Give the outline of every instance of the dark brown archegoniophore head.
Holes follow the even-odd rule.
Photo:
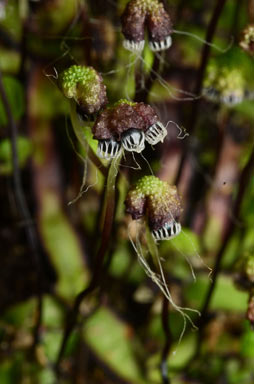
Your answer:
[[[106,87],[103,82],[102,76],[97,72],[94,68],[85,66],[77,65],[73,65],[62,72],[59,77],[59,85],[64,95],[68,98],[73,98],[77,103],[79,107],[79,111],[89,115],[97,112],[106,105],[107,102]]]
[[[98,148],[98,156],[102,158],[109,159],[116,157],[123,146],[124,150],[138,153],[142,152],[145,147],[145,141],[155,146],[159,141],[163,141],[167,134],[167,130],[160,121],[154,109],[149,105],[142,103],[137,103],[126,100],[120,100],[112,106],[105,109],[100,113],[96,120],[92,130],[95,139],[99,141]]]
[[[152,51],[159,51],[167,49],[171,46],[172,42],[171,36],[172,30],[172,25],[171,20],[162,3],[158,0],[131,0],[127,5],[121,17],[122,27],[122,32],[125,38],[123,45],[125,48],[133,52],[140,52],[143,50],[145,42],[145,29],[147,26],[149,41],[149,46]]]
[[[152,230],[152,234],[155,240],[165,240],[170,239],[178,235],[181,230],[181,226],[179,222],[179,218],[182,211],[180,199],[175,186],[171,186],[167,183],[154,176],[145,176],[139,180],[135,187],[130,190],[125,200],[126,212],[130,214],[134,220],[136,220],[142,217],[147,217],[150,229]]]

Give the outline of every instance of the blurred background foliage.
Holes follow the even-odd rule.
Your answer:
[[[18,0],[0,0],[0,65],[4,88],[18,131],[16,141],[23,188],[37,238],[39,271],[23,229],[27,225],[17,207],[13,182],[12,148],[5,105],[0,99],[0,239],[1,243],[0,296],[0,384],[63,383],[127,383],[132,384],[161,383],[160,363],[168,326],[167,340],[171,347],[168,355],[169,377],[162,383],[184,384],[191,383],[252,384],[254,380],[254,307],[252,303],[254,292],[254,193],[253,160],[249,167],[248,179],[242,177],[253,153],[254,108],[251,98],[231,107],[220,102],[191,96],[198,80],[201,56],[208,28],[216,2],[211,0],[169,0],[164,3],[174,23],[173,44],[168,51],[154,55],[147,46],[139,59],[122,47],[120,16],[128,0]],[[72,63],[91,65],[102,74],[110,103],[122,98],[135,99],[138,74],[144,86],[147,78],[152,80],[148,98],[169,130],[165,142],[154,149],[147,148],[142,156],[125,156],[118,179],[116,215],[109,248],[106,255],[106,268],[99,286],[82,304],[77,323],[65,350],[60,376],[54,368],[63,335],[66,318],[76,295],[88,285],[93,272],[94,260],[101,238],[105,174],[87,159],[87,154],[73,134],[69,116],[69,105],[57,87],[57,74]],[[171,306],[163,326],[163,300],[158,288],[148,279],[138,262],[128,236],[131,219],[124,213],[124,200],[129,186],[144,175],[151,173],[150,166],[156,175],[172,184],[176,183],[183,200],[182,233],[174,239],[158,245],[165,274],[175,302],[182,306],[202,310],[212,283],[214,267],[218,277],[203,321],[194,314],[190,315],[201,330],[194,331],[188,326],[182,340],[178,343],[184,320]],[[253,1],[227,0],[221,12],[207,65],[226,66],[242,73],[245,90],[254,93],[253,57],[239,48],[242,30],[253,21]],[[33,331],[37,315],[38,278],[43,295],[42,316],[39,332],[39,339],[34,348]],[[75,204],[67,204],[78,196],[85,166],[88,166],[87,191]],[[235,218],[234,204],[238,191],[245,186],[239,211]],[[188,135],[183,140],[174,121]],[[184,152],[186,156],[179,179],[179,166]],[[199,104],[194,123],[192,115],[195,103]],[[87,138],[91,145],[95,144],[87,127]],[[130,236],[134,236],[136,228],[131,225]],[[228,227],[232,227],[229,238],[225,240]],[[156,58],[160,66],[154,69]]]

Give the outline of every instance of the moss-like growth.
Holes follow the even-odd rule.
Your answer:
[[[127,214],[130,213],[133,219],[136,220],[142,217],[147,216],[150,228],[156,230],[161,228],[167,224],[178,220],[181,213],[181,202],[175,186],[171,186],[166,182],[154,176],[145,176],[139,180],[135,187],[130,190],[125,201]]]
[[[113,104],[113,107],[117,107],[124,104],[131,106],[133,106],[137,104],[138,103],[125,99],[121,99],[119,100]]]
[[[91,114],[97,112],[107,103],[106,88],[104,84],[101,76],[96,70],[91,67],[81,66],[77,65],[73,65],[67,69],[62,72],[59,77],[59,83],[60,87],[64,94],[68,98],[73,98],[78,104],[84,113]]]

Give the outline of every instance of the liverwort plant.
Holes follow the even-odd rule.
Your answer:
[[[93,149],[94,140],[90,137],[87,141],[87,136],[85,131],[90,130],[90,126],[78,117],[78,113],[74,107],[73,100],[77,103],[78,107],[86,114],[92,114],[99,111],[103,107],[107,101],[106,90],[101,77],[93,68],[75,65],[64,71],[60,77],[60,86],[65,96],[71,99],[71,120],[74,131],[81,145],[86,149],[87,144]],[[94,272],[88,287],[84,288],[76,297],[72,309],[66,319],[65,329],[57,359],[56,367],[58,371],[69,338],[76,324],[81,304],[85,297],[94,290],[100,283],[103,268],[104,258],[108,250],[111,237],[115,211],[116,187],[116,182],[121,159],[123,153],[118,151],[117,155],[113,156],[106,175],[106,187],[104,191],[103,202],[104,200],[103,208],[101,212],[101,221],[103,225],[100,245],[96,255]],[[122,113],[120,118],[124,119],[125,115]]]
[[[130,214],[133,220],[144,219],[146,244],[153,261],[156,271],[153,270],[149,264],[138,234],[136,236],[136,241],[134,242],[129,234],[130,240],[137,254],[138,260],[147,275],[159,288],[175,310],[182,315],[184,322],[183,329],[178,342],[180,342],[185,331],[187,319],[194,328],[196,328],[188,314],[184,311],[192,311],[199,314],[199,312],[193,309],[180,307],[174,301],[170,292],[164,273],[157,246],[157,240],[169,240],[177,236],[181,231],[181,225],[179,221],[180,215],[182,211],[181,202],[175,186],[171,186],[166,182],[154,176],[145,176],[138,181],[136,185],[131,188],[127,195],[125,202],[126,208],[126,212]]]
[[[81,65],[72,65],[59,74],[58,85],[64,96],[70,99],[70,114],[72,126],[76,136],[86,153],[89,146],[90,150],[90,156],[95,164],[98,165],[98,160],[94,154],[96,151],[96,142],[93,141],[90,134],[91,130],[91,125],[94,118],[94,114],[98,113],[108,102],[106,91],[106,87],[104,84],[102,77],[94,68]],[[102,170],[104,166],[100,165],[100,169]]]
[[[126,207],[126,212],[130,214],[134,220],[140,219],[142,217],[146,217],[153,236],[155,240],[168,240],[178,235],[181,230],[181,225],[179,222],[180,215],[182,210],[180,198],[178,194],[175,186],[171,186],[166,182],[154,176],[145,176],[139,180],[137,184],[130,190],[125,201]]]
[[[203,94],[207,99],[224,104],[228,106],[233,106],[243,102],[246,99],[251,99],[253,95],[252,83],[253,83],[251,76],[250,78],[251,70],[251,64],[250,59],[242,50],[237,47],[235,47],[225,54],[220,55],[212,59],[208,65],[206,71],[203,88]]]
[[[16,0],[0,0],[0,96],[6,121],[1,125],[0,166],[0,191],[6,190],[0,210],[4,218],[0,231],[2,254],[7,264],[17,258],[18,266],[6,272],[6,266],[2,265],[0,310],[5,310],[5,302],[20,301],[22,284],[5,284],[19,276],[26,276],[24,283],[37,277],[38,283],[34,290],[25,289],[25,298],[38,293],[34,332],[32,350],[37,358],[42,347],[44,364],[31,360],[20,334],[25,335],[25,345],[31,339],[25,312],[12,310],[1,318],[2,354],[0,349],[0,376],[11,382],[14,374],[24,381],[42,383],[46,376],[48,382],[106,382],[116,376],[120,382],[137,383],[159,382],[157,362],[161,359],[162,384],[180,383],[197,382],[205,384],[246,380],[246,384],[252,384],[252,366],[248,367],[240,350],[243,316],[239,313],[240,305],[250,323],[254,325],[254,260],[250,224],[253,220],[251,212],[253,194],[250,182],[254,167],[253,140],[246,141],[248,127],[253,127],[252,103],[239,104],[254,96],[253,65],[254,43],[254,1],[179,1],[173,13],[176,25],[187,26],[188,32],[173,29],[167,0],[82,1],[70,0],[23,1],[21,7]],[[168,372],[169,352],[174,347],[178,332],[179,320],[184,323],[179,342],[188,322],[195,328],[196,318],[188,315],[192,305],[202,307],[195,357],[198,364],[190,364],[186,361],[193,349],[194,336],[187,337]],[[238,284],[249,297],[248,309],[244,297],[235,295],[229,279],[236,253],[242,260]],[[69,302],[71,296],[61,297],[54,283],[57,276],[64,277],[66,293],[73,291],[72,281],[86,275],[84,283],[73,301]],[[218,25],[218,40],[223,47],[232,33],[237,36],[240,25],[246,26],[236,47],[220,51],[215,57],[212,50]],[[4,76],[12,74],[22,86],[27,107],[17,119],[19,96],[12,85],[6,88]],[[63,121],[67,114],[76,140],[72,143],[83,163],[78,167],[68,142],[62,137]],[[135,159],[136,153],[145,160],[152,174],[155,169],[162,178],[146,176],[143,168],[140,179],[129,162]],[[181,259],[191,260],[195,253],[200,259],[195,262],[200,278],[193,285]],[[181,131],[180,124],[185,125],[189,133],[182,136],[172,133],[172,140],[166,140],[168,119],[176,120],[175,126]],[[79,195],[68,204],[74,203],[83,195],[82,202],[68,209],[63,206],[81,178],[83,165],[83,177]],[[22,147],[20,159],[19,143],[24,134],[27,141],[36,143],[28,170],[24,165],[30,148]],[[214,264],[212,282],[208,281],[201,264],[203,257],[207,264]],[[220,237],[205,227],[214,218],[220,221]],[[46,87],[49,77],[61,89],[63,99]],[[30,254],[34,259],[27,275],[23,273],[23,265]],[[179,34],[173,55],[165,55],[172,44],[173,33]],[[142,151],[161,142],[159,150],[147,150],[148,159],[144,158]],[[181,35],[193,37],[204,44],[202,48],[188,39],[181,39]],[[55,74],[47,74],[43,69],[49,59]],[[135,252],[136,260],[131,259],[128,235]],[[123,158],[129,168],[119,175]],[[207,233],[214,246],[212,251],[206,243]],[[184,193],[183,199],[185,210],[183,218],[180,190]],[[107,91],[100,70],[108,77]],[[122,26],[123,39],[118,38],[118,25]],[[206,103],[203,97],[216,102],[216,106]],[[246,257],[242,251],[245,245],[250,252]],[[53,368],[63,377],[53,377]],[[17,287],[18,294],[15,298],[11,289]],[[152,286],[154,292],[140,292]],[[160,314],[156,305],[163,302]],[[130,180],[136,180],[136,184],[129,187]],[[162,327],[166,345],[162,344]],[[17,357],[24,363],[17,366]],[[226,107],[236,106],[236,112]],[[162,180],[174,180],[172,185]],[[48,275],[53,275],[48,286]],[[90,364],[84,364],[88,355]],[[48,319],[48,308],[52,318]]]
[[[94,68],[81,65],[72,65],[59,74],[58,85],[64,96],[70,99],[70,117],[73,130],[81,146],[85,152],[86,156],[84,160],[84,173],[81,187],[78,195],[70,204],[77,201],[87,189],[85,187],[87,175],[87,159],[94,163],[99,170],[106,176],[107,170],[94,153],[96,153],[97,144],[96,141],[92,139],[91,132],[91,126],[95,114],[107,103],[106,86],[104,85],[102,77]]]
[[[206,77],[204,83],[204,88],[203,93],[207,99],[214,101],[219,101],[227,105],[234,105],[242,102],[244,98],[245,92],[245,80],[240,68],[236,68],[220,67],[215,64],[208,65]]]
[[[172,31],[172,25],[170,17],[166,11],[163,4],[157,0],[132,0],[128,2],[121,18],[122,24],[122,32],[125,39],[123,43],[124,48],[133,52],[140,52],[143,50],[145,42],[145,28],[147,28],[149,42],[149,46],[152,51],[161,51],[169,48],[172,43],[171,35]]]

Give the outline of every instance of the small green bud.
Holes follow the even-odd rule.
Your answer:
[[[104,84],[101,76],[96,70],[91,67],[81,66],[77,65],[73,65],[67,69],[62,72],[59,77],[59,84],[62,91],[67,98],[73,98],[78,104],[81,110],[86,114],[91,114],[97,112],[107,103],[106,88]]]
[[[182,210],[181,207],[180,199],[175,186],[171,186],[166,182],[154,176],[145,176],[138,181],[138,182],[129,192],[126,198],[125,204],[127,213],[131,214],[132,218],[136,220],[142,217],[146,216],[150,227],[152,231],[154,238],[158,240],[169,239],[179,234],[181,227],[178,221]]]

